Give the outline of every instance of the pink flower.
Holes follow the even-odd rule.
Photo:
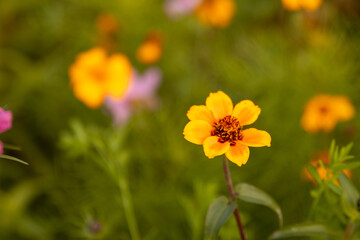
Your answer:
[[[152,109],[156,107],[158,100],[155,93],[158,88],[161,81],[162,76],[161,72],[158,68],[152,67],[147,70],[141,75],[134,70],[133,76],[133,80],[130,84],[128,89],[123,97],[119,99],[114,98],[109,96],[106,98],[105,105],[110,112],[116,125],[122,125],[128,122],[129,118],[134,114],[134,110],[138,107],[142,105],[150,109]]]
[[[192,13],[195,9],[201,2],[203,0],[167,0],[164,7],[166,14],[171,18],[175,18],[188,14]]]
[[[1,108],[0,109],[0,133],[2,133],[8,130],[12,127],[12,112],[10,111],[6,111]],[[0,140],[0,155],[4,154],[3,153],[3,144]]]

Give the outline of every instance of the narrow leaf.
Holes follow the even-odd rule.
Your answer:
[[[3,144],[3,148],[17,151],[21,151],[21,148],[20,147],[8,144]]]
[[[334,235],[326,226],[317,224],[300,224],[302,225],[297,225],[289,227],[285,229],[274,232],[270,237],[270,239],[276,239],[292,237],[328,237]]]
[[[335,172],[350,169],[348,170],[360,167],[360,162],[350,162],[348,163],[338,163],[334,164],[333,168],[332,166],[332,171]]]
[[[235,202],[229,203],[226,197],[225,196],[221,196],[221,197],[214,199],[214,200],[211,204],[207,213],[205,225],[205,239],[208,240],[215,240],[221,227],[233,213],[236,207],[236,203]]]
[[[7,155],[1,155],[0,158],[6,159],[14,161],[27,165],[29,165],[28,163],[15,157],[14,157]]]
[[[308,163],[307,168],[308,170],[311,175],[315,180],[317,183],[318,184],[320,185],[322,181],[318,173],[316,168],[313,165],[309,164]]]
[[[349,217],[353,218],[357,218],[359,217],[358,206],[358,202],[360,198],[360,194],[351,181],[347,178],[345,174],[341,173],[338,178],[340,182],[340,184],[343,190],[342,203],[343,208],[345,212]]]
[[[263,191],[259,189],[254,186],[244,183],[241,183],[236,186],[237,198],[246,202],[253,203],[265,206],[271,209],[278,215],[279,221],[280,226],[282,226],[283,222],[282,212],[279,206],[275,200],[273,198]]]

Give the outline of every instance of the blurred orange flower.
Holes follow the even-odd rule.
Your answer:
[[[349,120],[354,117],[355,110],[351,102],[346,96],[340,95],[335,96],[331,95],[323,94],[319,94],[310,99],[307,103],[301,121],[302,126],[307,132],[314,133],[321,131],[329,132],[332,131],[336,124],[341,121],[345,121]]]
[[[247,163],[249,156],[249,146],[254,147],[270,146],[271,142],[271,136],[265,131],[258,130],[254,128],[243,129],[243,126],[252,124],[256,121],[261,111],[261,109],[250,100],[244,100],[233,106],[231,99],[222,91],[210,94],[206,101],[206,105],[196,105],[191,107],[187,114],[190,121],[185,127],[183,133],[186,140],[195,144],[202,145],[206,156],[211,159],[219,155],[225,154],[228,159],[239,166]]]
[[[100,33],[105,35],[109,35],[113,34],[118,31],[119,27],[119,25],[117,20],[114,16],[110,14],[103,13],[99,15],[96,20],[96,25],[97,29]]]
[[[201,22],[205,25],[207,25],[217,27],[225,27],[229,25],[234,15],[236,6],[234,0],[203,0],[200,5],[196,8],[196,15],[200,21]]]
[[[156,31],[154,31],[149,33],[145,40],[140,46],[137,50],[136,55],[138,61],[144,64],[152,64],[158,61],[162,54],[162,37],[160,33]]]
[[[123,96],[131,80],[131,72],[132,70],[131,65],[128,59],[125,55],[119,53],[108,56],[104,49],[96,47],[78,55],[76,61],[70,67],[69,72],[70,80],[75,96],[90,108],[97,108],[103,103],[105,95],[109,95],[116,98]]]
[[[326,165],[330,164],[329,151],[326,150],[319,153],[318,154],[314,159],[310,161],[310,164],[315,167],[321,179],[325,181],[333,181],[334,183],[335,184],[339,186],[339,182],[335,179],[333,179],[333,174],[329,173],[330,170]],[[315,184],[317,184],[315,180],[306,167],[304,167],[303,172],[303,176],[304,176],[306,180],[313,182]],[[350,178],[351,178],[352,174],[350,170],[344,170],[343,173]],[[319,164],[319,160],[320,161],[324,164],[325,168],[325,169]]]
[[[283,7],[287,10],[292,11],[297,11],[303,9],[309,11],[314,11],[318,9],[321,5],[322,4],[322,0],[282,0]]]

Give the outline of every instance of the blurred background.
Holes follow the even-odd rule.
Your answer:
[[[313,182],[304,180],[302,168],[320,152],[326,150],[334,138],[341,146],[354,141],[353,155],[360,155],[359,134],[360,123],[357,112],[360,102],[360,3],[356,0],[325,0],[309,10],[305,5],[289,7],[285,0],[235,0],[230,6],[220,7],[219,24],[202,13],[199,5],[169,10],[170,1],[160,0],[26,0],[6,0],[0,2],[0,106],[13,112],[13,127],[0,137],[3,142],[21,147],[21,152],[5,149],[5,153],[28,162],[28,166],[4,159],[0,160],[0,239],[8,240],[53,239],[131,239],[122,205],[116,200],[119,194],[116,185],[103,169],[87,155],[86,144],[115,129],[127,132],[120,149],[126,149],[127,159],[126,175],[141,239],[202,239],[204,221],[207,209],[213,199],[221,194],[227,195],[220,156],[210,160],[204,155],[202,147],[187,142],[183,137],[182,131],[187,122],[186,112],[193,105],[203,105],[209,93],[221,90],[228,94],[235,104],[244,99],[250,99],[262,108],[261,115],[253,126],[271,133],[273,145],[269,148],[252,148],[249,162],[241,167],[230,164],[234,184],[241,182],[253,184],[273,196],[283,210],[285,226],[304,221],[307,217],[312,199],[309,191],[314,188]],[[112,116],[104,106],[92,109],[75,97],[69,77],[69,68],[76,60],[78,55],[100,45],[110,53],[119,52],[125,54],[138,72],[143,73],[152,65],[162,72],[162,81],[156,93],[158,97],[157,108],[138,111],[121,127],[114,127]],[[347,121],[339,122],[330,132],[306,132],[300,123],[307,101],[318,94],[342,95],[347,97],[355,109],[355,115]],[[241,203],[240,209],[249,239],[265,239],[278,228],[276,215],[264,207]],[[139,47],[147,41],[156,42],[161,53],[146,62],[139,54]],[[220,233],[221,239],[239,239],[234,219],[230,218]],[[75,126],[91,132],[83,142],[74,140],[71,129]],[[353,170],[353,182],[359,187],[358,171]]]

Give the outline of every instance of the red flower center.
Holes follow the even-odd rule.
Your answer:
[[[229,115],[225,117],[224,117],[214,124],[214,128],[211,133],[212,136],[218,136],[219,138],[218,142],[222,143],[226,142],[230,142],[230,146],[234,146],[236,145],[236,141],[244,139],[243,138],[242,131],[242,127],[239,122],[237,118]]]

